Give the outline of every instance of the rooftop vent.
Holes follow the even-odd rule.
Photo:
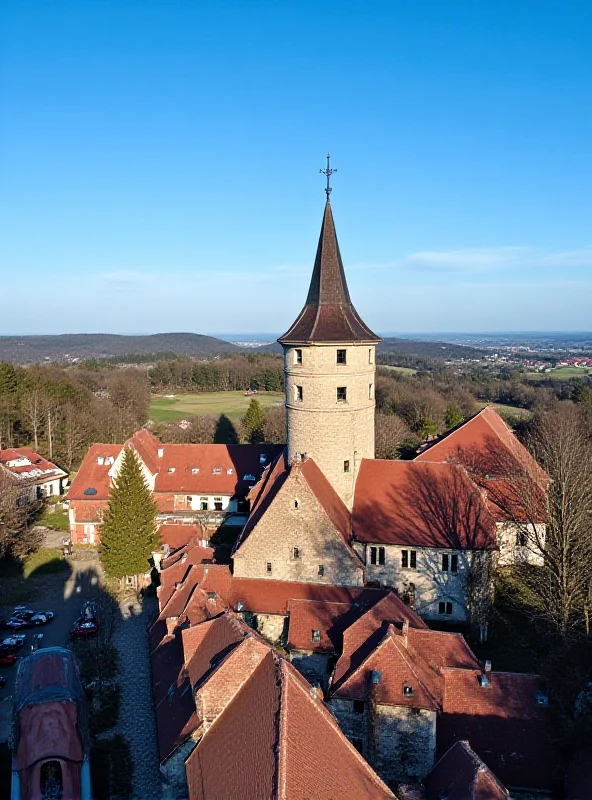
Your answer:
[[[175,589],[178,590],[182,588],[183,586],[183,582],[178,582],[176,583],[175,584]]]
[[[404,684],[403,687],[403,696],[405,697],[409,697],[413,696],[413,690],[412,686],[408,684]]]
[[[212,473],[215,474],[221,474],[222,472],[222,468],[220,467],[215,467],[212,469]]]
[[[105,464],[107,465],[111,465],[113,464],[115,459],[114,458],[113,456],[110,456],[105,459]]]
[[[105,462],[105,460],[103,456],[98,456],[97,459],[97,464],[99,465],[103,465]]]
[[[232,468],[227,468],[226,473],[228,475],[232,475],[234,473],[234,469]]]
[[[262,453],[259,456],[259,462],[261,465],[265,464],[267,459],[266,454]]]
[[[161,548],[166,557],[167,556],[168,556],[170,552],[170,547],[167,543],[163,544]]]
[[[181,563],[184,563],[187,559],[187,553],[183,553],[182,557],[181,558]]]

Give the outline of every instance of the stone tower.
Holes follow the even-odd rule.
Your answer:
[[[380,339],[362,321],[351,302],[337,240],[331,206],[327,197],[317,252],[306,304],[290,329],[278,341],[284,348],[288,460],[305,453],[314,459],[350,510],[361,458],[374,458],[375,368],[375,348]]]

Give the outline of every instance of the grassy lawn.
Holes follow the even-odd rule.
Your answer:
[[[160,396],[155,396],[150,404],[149,411],[150,419],[156,422],[165,422],[178,421],[193,415],[206,415],[217,416],[224,414],[233,421],[238,421],[245,413],[252,397],[245,396],[243,392],[215,392],[213,393],[178,394],[171,398]],[[285,401],[284,393],[274,392],[261,392],[254,396],[264,409]]]
[[[67,532],[69,532],[69,524],[68,513],[63,508],[59,508],[54,504],[50,504],[44,506],[42,515],[36,520],[36,524],[45,526],[52,529]]]
[[[552,369],[548,372],[540,372],[526,373],[526,378],[529,380],[540,380],[546,378],[550,378],[558,380],[565,380],[576,377],[585,377],[592,373],[591,369],[583,367],[577,367],[565,366]]]
[[[29,578],[34,572],[35,576],[41,575],[57,573],[68,569],[68,564],[62,557],[62,549],[41,548],[27,558],[23,564],[23,578]]]
[[[378,364],[378,367],[391,370],[402,374],[411,376],[417,373],[416,369],[397,366],[387,365]]]
[[[523,408],[515,406],[496,403],[486,403],[480,402],[478,404],[481,409],[488,405],[492,406],[500,415],[503,419],[514,418],[526,419],[531,416],[531,412]]]

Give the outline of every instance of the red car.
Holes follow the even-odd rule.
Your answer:
[[[80,619],[75,624],[70,633],[70,638],[75,639],[80,639],[89,637],[94,635],[97,633],[98,627],[95,621]]]
[[[0,653],[0,665],[8,666],[15,664],[16,660],[17,660],[16,656],[12,653]]]

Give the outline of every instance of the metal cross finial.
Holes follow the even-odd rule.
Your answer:
[[[319,172],[325,175],[327,180],[326,191],[327,201],[329,201],[329,197],[332,190],[330,183],[330,179],[333,173],[338,171],[335,169],[331,169],[330,164],[330,155],[328,152],[327,157],[327,165],[326,169],[320,169]]]

